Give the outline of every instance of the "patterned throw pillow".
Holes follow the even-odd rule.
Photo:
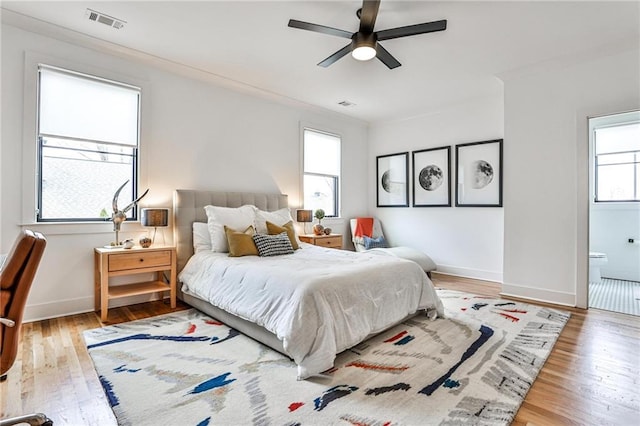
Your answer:
[[[379,248],[387,248],[389,247],[383,235],[377,238],[372,238],[365,236],[363,236],[365,249],[370,250],[368,249]]]
[[[266,256],[275,256],[295,253],[286,231],[276,235],[256,234],[252,236],[258,251],[259,255],[263,257]]]

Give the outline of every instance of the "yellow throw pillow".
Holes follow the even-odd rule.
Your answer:
[[[229,256],[234,257],[253,255],[258,256],[258,250],[252,238],[255,232],[253,226],[249,226],[243,231],[237,231],[225,226],[224,228],[229,248]]]
[[[292,221],[290,221],[281,226],[276,225],[268,221],[266,221],[267,230],[269,235],[276,235],[281,233],[286,232],[289,239],[294,250],[297,250],[299,247],[296,238],[296,236]]]

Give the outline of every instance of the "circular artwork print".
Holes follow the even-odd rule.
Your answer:
[[[419,182],[421,187],[427,191],[433,191],[442,185],[443,181],[443,172],[441,168],[437,166],[432,164],[425,167],[420,171],[419,176]]]
[[[384,190],[388,193],[392,192],[391,191],[390,184],[390,174],[388,170],[384,172],[381,179],[381,184]]]
[[[483,160],[477,160],[472,163],[472,169],[473,173],[472,186],[475,189],[480,189],[486,187],[493,179],[494,175],[494,171],[492,166],[487,162]]]
[[[392,194],[402,194],[404,186],[402,183],[392,181],[391,172],[392,171],[388,170],[383,173],[381,180],[381,185],[385,192]]]

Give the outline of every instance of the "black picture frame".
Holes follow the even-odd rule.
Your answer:
[[[397,153],[379,156],[376,157],[376,191],[377,207],[409,207],[409,161],[408,152]]]
[[[503,138],[485,141],[460,144],[455,146],[456,166],[456,199],[455,203],[456,207],[502,207],[502,202],[503,193],[502,189],[503,167]]]
[[[451,154],[451,146],[438,147],[420,150],[412,152],[413,176],[412,183],[413,207],[451,207],[451,165],[450,160]]]

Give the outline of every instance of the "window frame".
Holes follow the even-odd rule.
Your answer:
[[[640,202],[640,188],[637,183],[639,179],[638,176],[640,173],[640,150],[634,150],[636,151],[615,152],[617,153],[596,154],[594,160],[595,161],[594,168],[595,171],[594,176],[594,203],[635,203]],[[633,186],[633,193],[639,199],[626,199],[604,200],[598,198],[598,178],[601,167],[623,166],[621,165],[634,165],[633,170],[634,175],[632,180]],[[615,163],[599,164],[599,158],[619,154],[633,154],[634,160],[630,162],[621,162]]]
[[[333,131],[320,129],[325,126],[315,126],[302,124],[300,132],[301,136],[301,186],[301,200],[302,208],[308,208],[304,205],[305,199],[304,186],[305,176],[316,176],[326,178],[332,178],[334,181],[334,187],[335,189],[333,199],[335,215],[325,215],[325,218],[341,218],[341,191],[342,163],[343,139],[340,133]],[[339,153],[340,155],[338,168],[339,174],[335,175],[311,172],[305,172],[305,131],[315,132],[316,133],[333,137],[339,139]]]
[[[598,198],[598,176],[600,167],[615,166],[625,164],[634,164],[634,176],[632,181],[634,189],[634,195],[640,198],[640,188],[637,184],[640,171],[640,150],[600,154],[598,156],[596,146],[597,142],[596,133],[597,129],[602,129],[640,123],[640,111],[632,111],[632,112],[613,114],[601,117],[590,118],[589,122],[591,140],[592,138],[591,149],[593,154],[591,159],[593,170],[593,185],[591,194],[592,204],[599,205],[632,203],[640,203],[640,199],[626,199],[604,200]],[[599,164],[599,157],[620,154],[634,154],[634,161],[630,163],[603,164]]]
[[[36,104],[35,111],[35,171],[34,175],[35,181],[35,199],[34,218],[36,223],[71,223],[102,222],[110,221],[111,216],[103,217],[43,218],[41,214],[43,199],[43,153],[45,146],[43,142],[43,136],[64,140],[102,144],[112,146],[125,146],[131,149],[131,176],[132,200],[137,199],[139,193],[140,175],[140,152],[142,143],[141,132],[143,89],[141,85],[129,83],[118,77],[113,78],[102,77],[101,73],[89,71],[79,71],[77,67],[52,65],[49,61],[38,61],[35,65],[36,80],[35,91]],[[41,74],[42,68],[67,75],[131,90],[137,92],[138,101],[137,110],[136,146],[110,141],[102,141],[70,137],[69,136],[45,134],[40,132],[40,116],[41,100],[40,96]],[[134,208],[127,212],[127,221],[138,221],[138,209]],[[80,153],[81,149],[73,149],[72,150]]]

